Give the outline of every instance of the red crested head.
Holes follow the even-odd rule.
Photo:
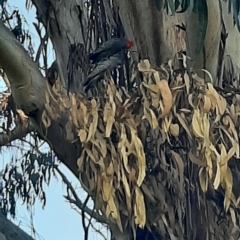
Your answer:
[[[134,45],[133,41],[129,40],[127,40],[126,43],[126,48],[129,49],[133,47]]]

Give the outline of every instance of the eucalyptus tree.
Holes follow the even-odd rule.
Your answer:
[[[3,76],[11,94],[3,93],[2,115],[8,111],[16,117],[7,121],[14,121],[16,126],[12,131],[9,124],[0,137],[1,147],[16,139],[22,139],[29,133],[34,132],[34,137],[48,143],[51,149],[60,161],[67,166],[78,179],[94,203],[94,209],[90,210],[84,202],[78,204],[84,213],[109,227],[113,238],[120,239],[230,239],[239,239],[238,206],[238,192],[239,124],[239,69],[240,63],[238,46],[240,25],[238,17],[239,13],[239,4],[237,0],[220,1],[212,0],[109,0],[67,1],[39,0],[26,1],[26,8],[36,7],[36,20],[33,24],[39,35],[40,43],[38,51],[33,54],[29,35],[22,27],[18,13],[8,13],[5,8],[7,1],[1,2],[2,11],[0,25],[0,67],[3,71]],[[126,37],[134,42],[134,46],[129,53],[123,53],[123,65],[118,69],[106,72],[101,81],[88,91],[82,85],[93,68],[87,56],[102,43],[113,37]],[[48,56],[47,47],[51,41],[56,58],[50,67],[47,63]],[[46,157],[38,162],[49,168],[54,168]],[[11,24],[12,18],[18,19],[16,27]]]

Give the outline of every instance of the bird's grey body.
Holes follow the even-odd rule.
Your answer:
[[[125,51],[133,46],[133,42],[128,40],[125,38],[115,38],[103,43],[99,48],[89,55],[89,58],[92,62],[96,64],[92,71],[91,72],[83,83],[84,84],[82,85],[86,87],[86,91],[91,87],[92,83],[102,78],[106,70],[112,70],[123,64],[124,55]]]
[[[93,62],[91,63],[96,63],[105,59],[109,57],[114,55],[122,50],[126,49],[127,47],[126,42],[127,44],[127,40],[124,38],[113,38],[108,41],[103,43],[100,47],[90,54],[89,55],[89,59]]]
[[[106,70],[110,70],[110,71],[118,67],[123,64],[123,56],[121,53],[117,53],[109,58],[98,63],[92,71],[88,76],[86,80],[83,82],[83,86],[88,86],[92,85],[93,82],[98,80],[102,78]]]

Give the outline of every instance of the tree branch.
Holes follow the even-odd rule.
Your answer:
[[[19,139],[23,138],[27,134],[35,130],[35,128],[32,122],[33,121],[28,120],[26,124],[21,124],[19,120],[17,121],[16,122],[16,126],[13,130],[8,133],[0,133],[0,147],[3,146],[4,146],[13,141],[17,139]]]
[[[60,170],[56,168],[57,171],[62,178],[64,182],[71,191],[75,199],[76,200],[71,199],[67,197],[66,199],[70,201],[70,203],[72,203],[76,205],[81,211],[83,211],[93,218],[97,221],[101,223],[106,223],[114,233],[115,237],[119,240],[123,240],[128,239],[128,235],[129,236],[127,232],[121,232],[116,224],[113,223],[109,220],[100,215],[96,212],[93,212],[92,210],[85,206],[85,204],[79,199],[77,194],[71,183],[70,183],[66,177]]]
[[[5,236],[6,240],[34,240],[31,236],[26,233],[16,225],[9,220],[4,216],[1,213],[0,215],[0,233],[1,233]],[[1,240],[1,236],[0,234],[0,238]]]
[[[68,180],[64,174],[57,168],[56,169],[56,170],[61,177],[63,181],[71,191],[75,200],[71,199],[67,197],[65,197],[69,202],[75,204],[80,210],[85,212],[90,216],[91,216],[96,220],[101,223],[105,223],[105,219],[100,215],[96,212],[94,212],[86,206],[85,205],[79,198],[75,190],[72,185]]]
[[[29,114],[32,110],[40,110],[44,109],[45,99],[45,93],[47,90],[47,82],[40,72],[36,63],[28,55],[22,45],[18,42],[10,31],[6,27],[0,19],[0,67],[7,74],[11,87],[11,91],[15,102],[18,108],[24,111],[25,114]],[[63,114],[60,119],[57,120],[46,130],[42,124],[41,111],[39,111],[36,117],[34,117],[39,129],[44,133],[44,140],[48,139],[52,146],[52,148],[55,152],[58,158],[73,172],[76,177],[78,176],[77,166],[76,162],[78,150],[75,145],[63,137],[63,127],[66,123],[67,116]]]
[[[31,111],[42,108],[45,100],[44,95],[44,91],[46,88],[46,82],[44,78],[40,72],[36,63],[31,59],[26,51],[20,43],[8,29],[0,19],[0,68],[2,68],[7,75],[11,86],[13,97],[19,108],[23,110],[27,114]]]

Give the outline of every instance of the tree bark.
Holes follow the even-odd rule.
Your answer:
[[[209,0],[207,1],[208,13],[208,23],[206,35],[203,48],[201,52],[197,55],[195,51],[196,47],[196,39],[198,35],[199,28],[201,23],[199,22],[198,13],[192,13],[186,12],[186,33],[187,55],[191,57],[190,66],[196,69],[204,69],[208,70],[211,74],[215,82],[217,77],[218,67],[219,53],[219,49],[221,37],[222,25],[222,16],[221,5],[220,1],[215,1]],[[199,70],[197,74],[204,76]]]
[[[48,88],[46,81],[38,69],[37,65],[32,60],[23,49],[21,45],[4,25],[0,21],[0,67],[4,69],[9,79],[14,99],[20,108],[26,113],[30,113],[35,110],[39,110],[35,118],[36,123],[46,137],[52,148],[60,160],[78,177],[77,159],[81,148],[77,143],[72,143],[73,139],[67,139],[65,126],[69,118],[68,112],[62,113],[58,119],[52,122],[50,127],[46,130],[42,123],[41,113],[44,109],[45,99],[45,93]],[[127,37],[135,41],[137,50],[142,59],[149,58],[152,64],[159,65],[172,58],[176,52],[186,49],[185,38],[185,33],[174,26],[176,25],[187,22],[188,39],[188,49],[190,52],[192,43],[194,46],[194,30],[196,26],[190,23],[197,17],[193,15],[186,20],[184,14],[177,14],[174,16],[168,16],[164,11],[158,11],[152,0],[133,0],[129,1],[115,0],[116,5],[118,6],[120,15]],[[85,44],[86,34],[86,12],[82,0],[79,6],[75,0],[63,1],[48,1],[32,0],[37,8],[38,17],[44,25],[51,39],[56,55],[62,84],[65,88],[69,80],[68,69],[71,46],[75,44]],[[217,73],[218,63],[218,51],[220,42],[221,24],[221,17],[223,16],[226,26],[230,33],[229,38],[233,43],[237,42],[239,33],[232,28],[232,17],[228,15],[226,5],[221,1],[223,8],[223,12],[222,16],[219,1],[213,0],[208,2],[209,16],[216,15],[209,23],[204,46],[207,54],[202,53],[202,57],[196,58],[197,62],[195,66],[201,68],[205,66],[215,77]],[[71,89],[75,91],[81,91],[81,82],[84,77],[83,69],[79,68],[74,75]],[[238,54],[240,50],[233,48],[234,44],[227,45],[227,53],[231,54],[236,65],[240,65]],[[109,223],[111,229],[117,239],[128,239],[128,232],[121,233],[116,225]],[[203,231],[202,236],[207,236]],[[136,61],[139,56],[135,55]]]
[[[87,16],[86,9],[84,6],[84,1],[68,0],[70,1],[56,1],[52,0],[48,1],[37,0],[32,0],[37,9],[38,20],[44,24],[47,33],[51,40],[56,54],[56,58],[58,66],[60,72],[61,82],[63,87],[67,88],[68,79],[70,81],[68,74],[68,67],[70,63],[71,55],[71,46],[75,44],[80,44],[85,48],[86,41],[87,35]],[[73,92],[78,92],[83,89],[81,83],[82,80],[85,76],[82,68],[77,68],[77,66],[74,70],[74,75],[69,89]],[[81,58],[83,56],[77,56]]]
[[[176,14],[172,16],[167,15],[166,11],[158,11],[154,1],[152,0],[133,0],[129,1],[115,0],[116,4],[119,8],[119,12],[124,29],[128,38],[133,39],[136,44],[138,53],[140,54],[141,59],[149,59],[151,63],[155,65],[159,65],[166,62],[174,56],[178,51],[185,50],[185,33],[181,30],[176,27],[177,24],[181,24],[185,22],[185,14]],[[138,60],[136,55],[134,60]]]
[[[23,48],[20,43],[9,30],[5,26],[1,20],[0,23],[0,66],[7,74],[11,87],[13,97],[18,107],[24,111],[27,114],[32,111],[43,108],[44,100],[44,91],[46,88],[46,81],[38,69],[37,64],[33,62],[27,53]]]
[[[33,111],[38,110],[38,113],[35,119],[35,123],[41,131],[41,135],[44,135],[52,147],[59,159],[73,172],[75,176],[78,176],[76,160],[77,160],[77,150],[74,144],[70,141],[65,139],[64,127],[68,118],[67,113],[63,114],[57,121],[52,123],[46,132],[42,123],[41,114],[44,108],[45,100],[45,93],[47,90],[47,82],[40,72],[38,67],[28,55],[19,42],[15,39],[13,35],[4,25],[0,20],[0,66],[6,73],[9,79],[14,100],[19,108],[21,108],[27,115]]]
[[[0,240],[34,240],[31,236],[26,233],[20,228],[9,220],[4,216],[1,213],[0,216]]]

